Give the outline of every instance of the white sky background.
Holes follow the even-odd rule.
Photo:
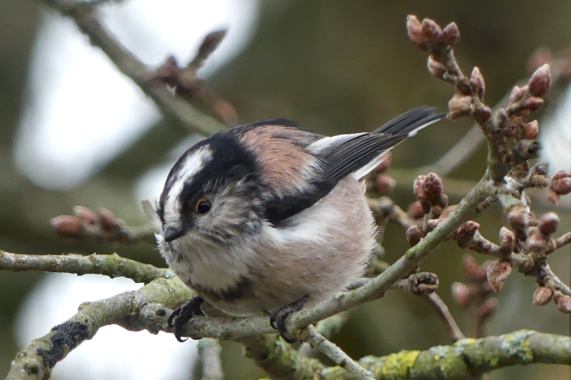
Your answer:
[[[158,111],[137,87],[115,69],[111,62],[82,35],[69,20],[50,12],[44,15],[32,56],[26,102],[16,143],[16,160],[20,170],[38,185],[49,189],[64,190],[78,185],[159,119]],[[157,66],[171,53],[183,64],[193,57],[197,47],[207,33],[225,27],[230,29],[225,39],[200,71],[201,77],[211,75],[242,50],[251,37],[257,20],[258,0],[130,0],[117,5],[102,6],[102,20],[121,42],[146,64]],[[110,326],[101,330],[93,339],[82,344],[54,368],[53,379],[75,379],[80,372],[83,379],[183,379],[188,377],[196,357],[196,345],[192,340],[180,345],[171,334],[152,335],[146,332],[133,333],[116,326]],[[17,339],[21,347],[75,313],[80,303],[99,299],[142,286],[125,279],[111,279],[101,276],[51,275],[39,283],[23,307],[17,320]],[[142,180],[136,192],[139,197],[156,198],[170,164],[159,163]],[[188,146],[187,141],[174,149],[179,151]]]
[[[540,153],[541,159],[547,161],[550,165],[550,172],[553,174],[560,170],[571,170],[571,86],[570,84],[558,100],[559,103],[554,105],[552,109],[548,109],[548,114],[541,120],[540,127],[540,135],[541,149]]]

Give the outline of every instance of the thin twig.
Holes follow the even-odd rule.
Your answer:
[[[322,335],[318,331],[315,327],[310,325],[301,334],[303,340],[307,340],[313,348],[325,355],[335,363],[344,369],[357,379],[374,379],[373,374],[363,368],[358,364],[336,345],[328,340]]]
[[[220,356],[221,352],[221,347],[216,339],[208,338],[202,338],[198,344],[198,350],[202,365],[202,371],[201,380],[221,380],[224,378]]]
[[[436,292],[433,292],[425,295],[425,297],[431,305],[435,310],[440,319],[443,321],[450,336],[453,341],[457,341],[465,338],[465,336],[444,302]]]
[[[78,254],[46,255],[16,254],[0,250],[0,270],[13,271],[35,271],[65,273],[69,273],[81,275],[86,274],[99,274],[111,277],[127,277],[137,282],[148,283],[158,278],[167,276],[167,270],[163,268],[158,268],[152,265],[121,257],[115,253],[111,254],[98,254],[82,255]]]
[[[155,334],[166,328],[167,313],[166,308],[175,306],[192,295],[190,291],[177,277],[168,279],[160,278],[155,280],[136,291],[125,292],[106,299],[81,305],[77,313],[62,324],[56,326],[47,334],[34,340],[21,351],[12,362],[7,378],[11,380],[22,379],[44,379],[48,378],[54,366],[82,342],[93,337],[101,327],[112,324],[118,324],[132,331],[147,330]]]

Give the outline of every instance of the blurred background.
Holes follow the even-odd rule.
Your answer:
[[[536,1],[500,2],[489,0],[474,2],[425,2],[333,1],[177,0],[131,0],[102,6],[102,20],[143,62],[157,67],[170,53],[185,64],[207,33],[225,26],[230,29],[226,39],[200,72],[211,88],[236,107],[240,124],[276,116],[294,119],[306,128],[327,134],[370,130],[411,107],[426,104],[445,109],[452,88],[430,76],[425,68],[426,56],[408,41],[404,25],[407,13],[433,18],[442,23],[457,21],[463,38],[455,53],[466,72],[478,64],[486,80],[487,102],[494,105],[517,81],[528,76],[528,59],[539,46],[556,52],[571,46],[571,1],[558,0],[539,7]],[[41,1],[3,0],[0,7],[0,249],[18,253],[117,253],[157,265],[164,265],[155,248],[144,244],[124,246],[66,241],[55,236],[48,225],[52,216],[68,213],[75,204],[108,208],[134,226],[145,222],[139,201],[157,198],[169,166],[195,137],[164,122],[154,105],[66,20],[44,7]],[[79,304],[141,286],[126,280],[101,277],[0,272],[0,373],[5,373],[18,349],[73,314]],[[53,379],[75,378],[80,370],[85,378],[185,379],[196,373],[194,342],[178,344],[171,335],[127,332],[110,326],[55,367]],[[386,297],[358,308],[335,341],[354,357],[389,354],[403,349],[421,349],[450,342],[444,327],[423,298],[392,291]],[[552,306],[532,306],[533,280],[514,273],[499,296],[497,315],[489,323],[490,335],[526,328],[569,335],[570,319]],[[400,147],[393,155],[393,169],[410,169],[391,195],[404,209],[413,199],[412,184],[416,167],[430,165],[470,129],[469,121],[443,122]],[[550,97],[540,125],[544,158],[560,169],[571,169],[571,91],[561,82]],[[450,283],[463,280],[462,253],[453,242],[444,244],[425,261],[421,269],[439,274],[442,296],[466,333],[474,331],[473,315],[454,304],[450,294]],[[532,366],[499,370],[492,374],[492,379],[568,379],[571,373],[567,366]],[[251,361],[243,359],[240,345],[224,342],[223,365],[228,379],[254,378],[263,375]],[[448,177],[475,182],[483,173],[486,148],[482,145],[474,155]],[[407,248],[404,231],[391,225],[385,235],[386,260],[393,261]],[[561,217],[561,232],[571,225],[571,205],[567,196],[558,208],[545,203],[545,194],[538,194],[534,209],[538,214],[554,209]],[[479,218],[482,233],[494,241],[503,221],[501,210],[493,207]],[[568,284],[571,276],[570,248],[553,255],[549,264]]]

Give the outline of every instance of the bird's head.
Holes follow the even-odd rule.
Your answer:
[[[165,242],[175,244],[182,241],[192,244],[200,241],[223,245],[234,245],[259,232],[262,222],[259,197],[258,167],[254,156],[232,136],[220,134],[201,141],[186,151],[177,161],[169,172],[158,204],[158,213],[162,223],[162,233]]]

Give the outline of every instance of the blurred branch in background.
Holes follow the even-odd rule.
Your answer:
[[[224,125],[207,115],[199,111],[184,99],[173,96],[163,84],[152,80],[155,74],[143,64],[113,37],[99,21],[96,16],[97,9],[92,5],[87,3],[56,0],[46,0],[45,3],[62,14],[70,17],[82,32],[88,36],[93,44],[101,49],[113,61],[117,68],[136,83],[150,98],[154,100],[164,114],[178,126],[208,135],[224,129]]]

